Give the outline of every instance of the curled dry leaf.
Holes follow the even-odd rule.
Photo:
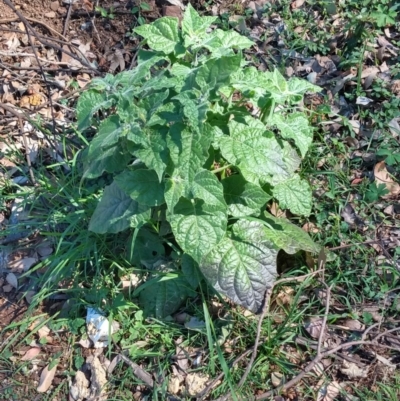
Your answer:
[[[271,375],[271,382],[273,386],[274,387],[278,387],[282,385],[284,381],[284,376],[282,373],[278,372],[272,372]]]
[[[204,390],[206,386],[209,379],[208,376],[202,374],[196,373],[191,373],[186,376],[185,382],[186,388],[187,393],[192,397],[194,397],[199,393]]]
[[[306,323],[304,327],[311,337],[317,339],[319,338],[321,334],[323,318],[313,318],[307,323]]]
[[[178,377],[172,377],[169,379],[168,386],[168,391],[172,394],[177,395],[180,391],[180,381]]]
[[[385,162],[381,161],[375,165],[374,172],[375,180],[376,184],[384,184],[389,192],[389,194],[381,197],[383,198],[387,198],[393,196],[399,195],[400,193],[400,185],[396,182],[393,179],[390,175],[386,168]]]
[[[361,368],[354,363],[343,360],[343,364],[341,368],[340,369],[341,373],[342,373],[346,375],[351,379],[358,378],[365,378],[368,376],[368,372],[369,368],[367,367]]]
[[[46,392],[50,387],[54,378],[57,369],[57,365],[53,367],[53,368],[49,370],[49,365],[47,365],[42,371],[39,382],[39,385],[37,389],[37,392],[42,393]]]
[[[334,401],[335,399],[339,394],[341,387],[339,383],[335,381],[321,387],[318,393],[317,400],[318,401]]]

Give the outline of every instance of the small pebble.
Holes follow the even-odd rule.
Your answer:
[[[58,10],[60,6],[58,1],[54,1],[50,3],[50,9],[55,12],[56,11]]]

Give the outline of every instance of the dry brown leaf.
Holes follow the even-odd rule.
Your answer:
[[[48,364],[42,371],[39,382],[39,385],[37,389],[37,392],[42,393],[46,392],[50,387],[54,378],[57,369],[57,365],[55,366],[50,370],[49,369],[50,364],[49,366]]]
[[[185,382],[186,388],[187,393],[191,396],[194,397],[199,393],[204,390],[206,386],[209,379],[208,376],[204,375],[200,373],[191,373],[186,376]]]
[[[170,377],[168,384],[168,391],[172,394],[177,395],[180,391],[180,381],[178,377]]]
[[[389,194],[381,197],[385,199],[392,196],[400,195],[400,185],[392,179],[386,168],[385,162],[381,161],[375,165],[374,172],[375,180],[376,184],[384,184],[389,192]]]
[[[321,334],[323,318],[313,318],[307,323],[306,323],[304,327],[311,337],[317,339],[319,338]]]
[[[6,277],[6,281],[13,287],[16,289],[18,288],[18,280],[15,274],[13,273],[8,273]]]
[[[365,378],[368,376],[368,372],[369,368],[367,367],[361,368],[354,363],[349,361],[343,360],[343,364],[341,368],[340,369],[341,373],[345,374],[346,375],[351,379],[360,378]]]
[[[88,0],[82,0],[82,8],[89,12],[92,11],[93,11],[93,4]]]
[[[300,8],[305,2],[305,0],[296,0],[291,3],[291,8],[294,10]]]
[[[334,400],[339,394],[341,387],[339,383],[335,381],[332,381],[332,382],[320,388],[319,393],[318,391],[317,401],[334,401]]]
[[[284,381],[284,376],[282,373],[278,372],[272,372],[271,375],[271,382],[273,386],[274,387],[278,387],[282,385]]]
[[[22,356],[21,361],[29,361],[35,358],[40,352],[41,351],[40,348],[36,347],[32,347],[34,348],[31,348]]]
[[[308,222],[304,224],[302,228],[305,231],[311,233],[318,233],[319,231],[318,227],[312,222]]]

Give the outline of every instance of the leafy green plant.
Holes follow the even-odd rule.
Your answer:
[[[234,31],[210,30],[215,17],[202,17],[188,4],[180,30],[178,18],[165,17],[134,29],[135,33],[142,36],[151,50],[139,52],[137,68],[94,80],[89,90],[82,94],[77,105],[78,129],[82,131],[94,125],[97,131],[86,153],[84,179],[94,179],[108,172],[110,180],[91,219],[89,229],[99,234],[112,233],[132,229],[126,256],[134,266],[148,268],[147,282],[133,292],[142,302],[145,312],[161,316],[171,314],[185,298],[193,294],[199,282],[198,268],[212,286],[220,293],[252,311],[260,310],[266,289],[272,286],[276,273],[276,258],[279,248],[291,254],[301,249],[316,252],[318,248],[305,232],[285,219],[277,219],[265,211],[266,204],[273,198],[296,215],[309,215],[311,211],[311,190],[308,183],[296,172],[312,141],[312,130],[305,115],[297,106],[306,91],[317,92],[319,88],[295,77],[288,81],[278,72],[260,72],[244,60],[242,51],[254,43]]]
[[[101,16],[104,18],[114,19],[115,16],[114,11],[114,7],[110,7],[110,9],[106,9],[102,7],[98,6],[96,6],[95,9],[98,12],[100,12]]]

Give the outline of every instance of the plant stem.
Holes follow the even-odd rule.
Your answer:
[[[231,165],[233,164],[228,164],[224,166],[213,170],[210,171],[215,174],[225,170],[233,166]]]

